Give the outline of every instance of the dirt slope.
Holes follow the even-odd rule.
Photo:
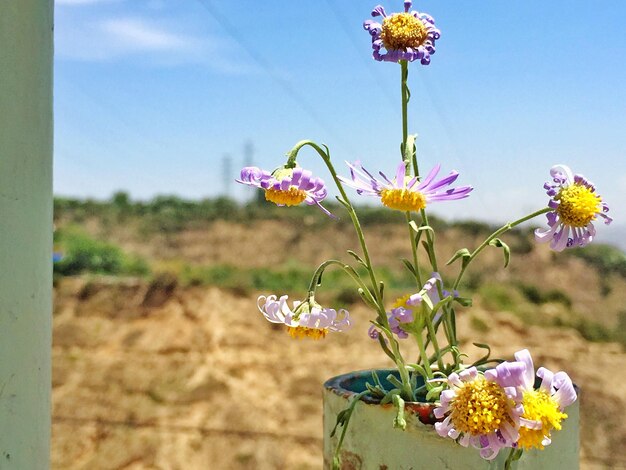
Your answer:
[[[283,330],[271,327],[257,311],[255,298],[238,297],[215,288],[153,289],[141,281],[65,278],[56,289],[54,326],[53,415],[52,462],[55,469],[321,469],[321,384],[330,376],[352,370],[389,365],[377,345],[367,337],[367,311],[359,307],[353,309],[354,328],[346,334],[334,334],[319,342],[292,340]],[[588,343],[573,330],[526,327],[514,316],[504,313],[490,315],[475,311],[460,318],[459,330],[473,339],[492,343],[496,355],[509,356],[517,349],[530,347],[537,363],[556,369],[566,369],[582,388],[582,429],[583,469],[626,468],[626,425],[622,417],[626,406],[626,380],[623,371],[626,355],[616,344]],[[471,329],[477,324],[488,324],[478,332]]]

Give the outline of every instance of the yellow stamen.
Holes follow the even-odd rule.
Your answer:
[[[494,432],[500,428],[504,422],[512,423],[508,413],[509,409],[515,404],[507,397],[503,389],[497,383],[488,381],[481,376],[469,382],[465,383],[463,387],[459,390],[451,405],[452,411],[450,417],[456,430],[474,435],[487,434]]]
[[[410,309],[411,307],[407,305],[407,302],[411,296],[411,294],[407,294],[403,296],[396,299],[392,305],[392,309],[402,307],[406,309]]]
[[[397,13],[383,19],[382,25],[381,38],[386,49],[393,50],[412,48],[417,48],[425,42],[428,36],[428,32],[422,21],[409,13]]]
[[[284,191],[279,189],[269,189],[265,190],[265,196],[266,200],[274,203],[279,205],[292,206],[298,205],[306,199],[306,192],[293,186]]]
[[[597,214],[602,211],[601,203],[602,199],[589,188],[580,184],[573,184],[569,186],[561,189],[555,198],[555,200],[561,201],[556,211],[564,223],[573,227],[585,227],[592,221],[596,219]]]
[[[317,340],[324,338],[328,334],[328,329],[326,328],[321,329],[317,328],[312,328],[299,326],[297,327],[288,327],[288,331],[289,335],[293,338],[301,339],[307,337],[312,339]]]
[[[550,437],[550,433],[552,429],[560,430],[562,420],[567,418],[567,415],[561,412],[557,402],[546,392],[542,390],[525,391],[523,395],[524,418],[531,420],[540,421],[543,426],[539,429],[530,429],[522,426],[519,430],[520,436],[517,444],[522,448],[527,449],[535,448],[544,449],[542,442],[545,437]]]
[[[389,208],[404,211],[418,211],[426,207],[426,201],[425,197],[421,192],[404,189],[385,189],[381,191],[381,202]]]

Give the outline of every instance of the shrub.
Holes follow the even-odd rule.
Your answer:
[[[112,244],[94,239],[78,229],[66,229],[55,232],[55,241],[60,247],[63,254],[61,260],[54,264],[54,272],[63,275],[73,275],[87,272],[91,273],[117,275],[121,274],[140,275],[147,275],[150,269],[145,261],[137,257],[127,255],[118,247]]]

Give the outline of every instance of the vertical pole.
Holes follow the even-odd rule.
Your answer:
[[[53,18],[53,0],[1,0],[0,6],[0,469],[48,469],[49,464],[51,374],[52,192],[52,96]]]

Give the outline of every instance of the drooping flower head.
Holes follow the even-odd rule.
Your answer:
[[[357,162],[353,164],[347,163],[351,171],[351,180],[343,177],[338,177],[342,182],[355,189],[360,194],[376,196],[380,197],[382,204],[389,208],[404,211],[418,211],[425,208],[430,202],[461,199],[466,198],[473,189],[471,186],[463,186],[455,188],[445,189],[455,181],[459,176],[458,172],[454,171],[442,179],[436,180],[441,165],[436,165],[425,178],[420,181],[417,177],[405,177],[405,163],[401,162],[397,168],[396,175],[393,181],[389,179],[381,172],[379,173],[383,181],[378,180]]]
[[[372,20],[366,20],[362,26],[370,33],[372,40],[373,58],[378,61],[398,62],[402,60],[409,61],[419,60],[424,65],[428,65],[431,59],[431,55],[435,53],[435,41],[440,38],[440,32],[435,26],[433,18],[429,15],[415,11],[409,11],[413,2],[408,0],[404,2],[404,12],[387,15],[384,8],[378,4],[372,11],[372,17],[382,17],[382,24]]]
[[[550,242],[550,247],[556,251],[561,251],[568,248],[586,245],[592,241],[596,233],[595,227],[592,222],[599,216],[603,218],[606,224],[610,224],[613,219],[606,214],[609,210],[608,206],[596,192],[593,184],[581,175],[573,175],[569,167],[562,165],[555,165],[550,171],[553,180],[545,183],[544,187],[550,197],[549,206],[554,211],[546,213],[549,229],[537,229],[534,236],[538,242]]]
[[[257,303],[259,310],[269,322],[287,325],[287,332],[294,338],[305,338],[320,339],[325,337],[329,331],[338,332],[347,330],[350,326],[349,312],[343,308],[338,311],[333,309],[323,308],[314,301],[308,302],[293,301],[293,308],[289,307],[287,302],[288,296],[283,294],[278,300],[276,295],[259,296]]]
[[[578,398],[570,377],[564,372],[553,373],[542,367],[537,370],[537,375],[542,381],[538,389],[534,389],[535,379],[535,372],[533,362],[528,350],[523,350],[515,353],[515,359],[526,365],[524,376],[523,393],[523,398],[522,402],[524,410],[520,423],[518,446],[524,449],[538,448],[542,449],[551,443],[551,430],[561,430],[561,422],[568,417],[563,411],[565,407],[570,405]]]
[[[482,457],[489,460],[494,459],[502,448],[513,446],[519,437],[518,433],[520,417],[522,413],[521,396],[518,389],[522,384],[525,365],[519,362],[505,362],[482,374],[474,366],[459,373],[453,373],[448,376],[447,382],[450,388],[442,392],[439,406],[434,409],[435,418],[441,419],[445,417],[444,421],[434,424],[439,436],[452,438],[465,447],[471,445],[479,450]]]
[[[240,179],[235,180],[240,183],[260,188],[265,191],[265,199],[279,206],[291,206],[298,205],[303,202],[309,205],[317,205],[323,212],[332,217],[329,211],[320,204],[327,194],[327,190],[324,182],[321,178],[313,177],[312,172],[298,167],[293,168],[281,167],[271,173],[256,167],[246,167],[241,170]]]

